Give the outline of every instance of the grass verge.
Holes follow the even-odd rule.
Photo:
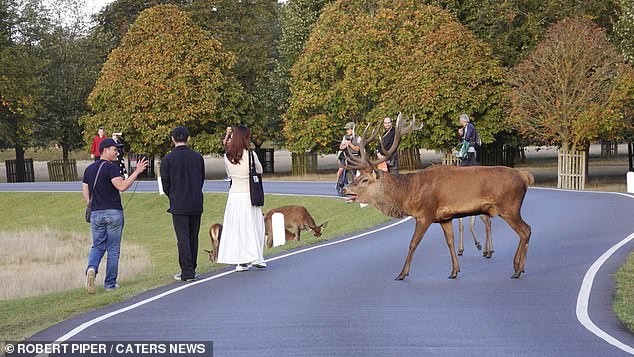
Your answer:
[[[616,294],[613,309],[618,318],[619,318],[629,331],[634,332],[634,253],[629,255],[629,256],[625,264],[620,267],[616,274]]]
[[[126,253],[126,244],[135,244],[146,250],[150,258],[150,268],[133,278],[119,282],[122,288],[107,293],[99,286],[96,294],[90,295],[82,288],[18,299],[0,301],[0,341],[15,341],[24,339],[49,326],[82,313],[128,299],[144,291],[175,282],[171,276],[179,270],[176,243],[170,215],[166,211],[168,205],[167,198],[154,193],[136,193],[125,210],[125,225],[122,243],[122,258]],[[84,202],[79,193],[0,193],[0,207],[3,213],[2,230],[6,232],[35,231],[43,227],[68,234],[87,234],[90,226],[83,221]],[[301,242],[290,242],[283,246],[266,250],[265,255],[272,254],[340,236],[385,222],[389,219],[371,207],[361,208],[357,205],[347,204],[341,200],[329,198],[267,195],[263,211],[287,204],[300,204],[306,207],[318,223],[329,221],[320,238],[316,238],[304,231]],[[222,223],[227,194],[205,194],[205,207],[201,225],[198,273],[203,274],[225,267],[210,262],[204,248],[209,249],[208,227],[214,223]],[[88,238],[84,245],[86,260],[91,243]],[[131,193],[124,193],[121,198],[124,204],[131,198]],[[77,275],[82,275],[84,271],[78,271]]]

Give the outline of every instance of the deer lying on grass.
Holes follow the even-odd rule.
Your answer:
[[[491,220],[489,216],[485,215],[479,215],[484,224],[485,228],[485,242],[483,254],[483,257],[487,258],[491,258],[494,251],[493,250],[491,231]],[[471,215],[470,220],[469,229],[474,239],[474,242],[478,250],[482,250],[482,245],[478,240],[474,229],[476,217]],[[462,255],[464,250],[463,241],[463,220],[464,219],[460,218],[458,228],[459,226],[459,239],[458,256]]]
[[[273,244],[272,223],[272,215],[275,213],[282,213],[284,216],[285,225],[294,229],[295,233],[294,235],[286,229],[286,240],[300,240],[301,230],[306,229],[311,231],[315,237],[321,236],[321,229],[327,227],[327,222],[317,225],[312,217],[308,212],[305,207],[297,205],[287,205],[272,209],[266,213],[264,217],[267,239],[266,243],[267,247],[271,248]]]
[[[363,133],[360,145],[360,157],[355,157],[348,153],[345,165],[347,169],[357,169],[364,172],[343,190],[346,201],[371,204],[386,215],[397,218],[412,216],[416,223],[404,267],[395,280],[404,280],[409,274],[413,255],[425,232],[432,223],[439,223],[442,227],[452,260],[452,270],[449,278],[456,278],[460,269],[455,251],[452,219],[483,214],[490,217],[501,216],[519,236],[519,242],[513,262],[514,270],[513,278],[519,278],[524,271],[525,260],[532,229],[521,217],[521,208],[528,186],[534,182],[531,174],[506,167],[459,167],[439,165],[430,167],[415,173],[402,175],[374,170],[377,164],[390,159],[394,155],[402,135],[421,128],[415,126],[415,116],[407,127],[403,127],[402,115],[399,114],[396,124],[394,141],[389,151],[382,148],[386,155],[379,160],[371,161],[366,153],[365,146],[376,139],[378,132],[378,127],[367,137],[368,126]]]
[[[217,223],[210,226],[209,233],[211,241],[212,250],[204,250],[209,254],[209,258],[211,262],[216,262],[218,257],[219,246],[223,225]]]

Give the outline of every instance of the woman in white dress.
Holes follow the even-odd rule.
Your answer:
[[[261,207],[251,206],[249,179],[249,160],[250,130],[245,126],[240,125],[234,130],[231,141],[228,147],[224,158],[227,175],[231,180],[231,187],[229,191],[223,222],[223,228],[219,247],[218,262],[226,264],[236,264],[236,271],[247,271],[250,266],[261,268],[266,267],[263,257],[265,229]],[[264,172],[256,154],[252,155],[256,171],[260,173]]]

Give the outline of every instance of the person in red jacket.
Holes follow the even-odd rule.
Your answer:
[[[91,159],[98,161],[100,158],[100,153],[99,148],[101,141],[102,141],[106,138],[103,127],[99,127],[97,135],[93,138],[93,141],[91,147]]]

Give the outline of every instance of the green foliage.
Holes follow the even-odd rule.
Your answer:
[[[538,143],[561,146],[564,150],[578,150],[593,139],[613,137],[623,130],[622,110],[618,107],[619,101],[614,99],[617,94],[621,76],[627,68],[621,65],[621,59],[614,47],[608,42],[605,31],[587,19],[580,18],[562,20],[550,28],[545,37],[527,59],[514,68],[509,77],[510,82],[513,87],[511,98],[512,106],[512,119],[520,133]]]
[[[457,22],[449,13],[437,7],[423,5],[413,0],[382,1],[357,1],[337,1],[327,6],[313,30],[303,53],[292,68],[290,105],[285,117],[285,133],[288,148],[293,151],[315,150],[323,153],[332,152],[341,138],[345,122],[353,121],[362,126],[366,123],[376,123],[386,116],[393,116],[401,110],[406,116],[414,115],[426,125],[424,129],[403,139],[405,146],[445,150],[452,148],[456,142],[457,117],[461,113],[472,115],[484,142],[492,142],[494,134],[507,128],[501,106],[504,96],[503,71],[491,54],[490,48]]]
[[[112,51],[90,96],[88,102],[96,114],[84,118],[86,140],[94,133],[99,125],[105,125],[109,131],[123,132],[132,151],[161,155],[167,152],[171,145],[169,134],[175,125],[186,125],[194,136],[208,125],[226,120],[236,109],[229,104],[238,101],[240,89],[231,78],[230,70],[235,62],[235,55],[223,50],[220,43],[191,21],[187,14],[174,5],[163,5],[151,8],[141,13],[124,38],[121,47]]]
[[[629,64],[634,65],[634,0],[619,0],[621,14],[615,28],[616,41],[617,45],[622,52],[626,60]]]
[[[44,93],[42,82],[46,62],[39,58],[29,46],[19,44],[0,50],[0,143],[3,148],[20,147],[19,150],[36,144],[33,137],[34,133],[38,130],[37,117],[42,109],[42,101]]]
[[[239,84],[244,90],[243,102],[237,103],[233,118],[227,120],[219,126],[243,124],[250,127],[252,134],[252,140],[258,147],[268,140],[277,142],[281,141],[281,125],[278,109],[279,103],[275,96],[276,88],[274,66],[278,56],[275,44],[280,32],[278,20],[279,3],[275,0],[250,0],[246,1],[224,0],[194,0],[189,8],[195,22],[207,30],[222,43],[223,48],[236,54],[237,58],[233,71]],[[208,132],[214,132],[216,128],[208,128]]]
[[[475,33],[477,37],[492,45],[494,55],[499,58],[503,65],[507,67],[515,65],[529,53],[543,36],[547,28],[556,22],[568,17],[583,17],[591,19],[597,24],[608,31],[612,31],[613,23],[617,18],[618,0],[471,0],[460,1],[452,0],[429,0],[428,3],[439,5],[451,11],[458,17],[459,21]]]

